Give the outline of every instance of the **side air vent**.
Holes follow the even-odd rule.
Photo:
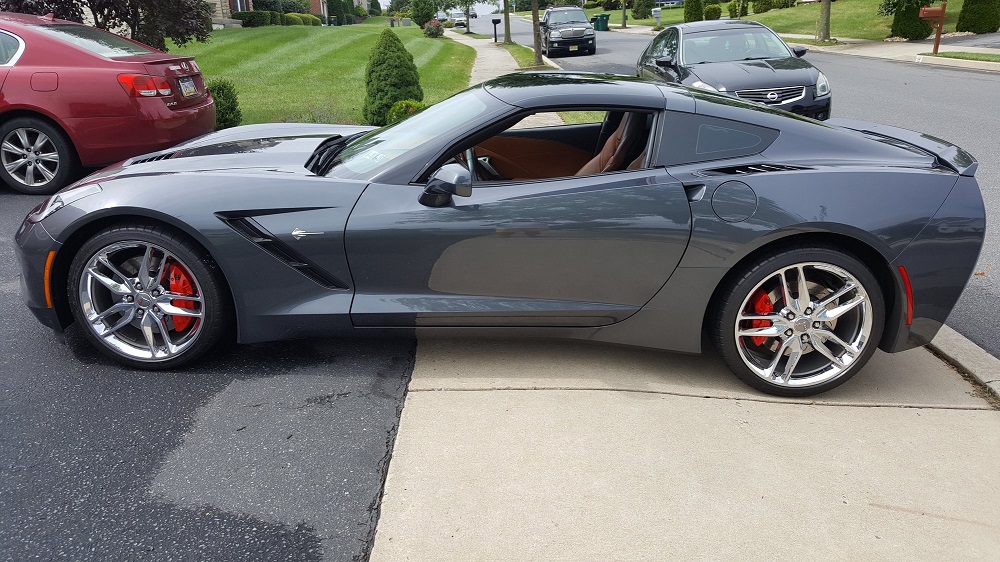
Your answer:
[[[808,170],[809,168],[805,167],[781,164],[763,163],[751,164],[704,170],[703,174],[712,176],[723,175],[743,175],[761,173],[787,171]]]
[[[174,152],[169,152],[143,157],[139,157],[128,160],[125,164],[125,166],[133,165],[168,159],[174,155]]]
[[[227,217],[217,215],[220,219],[237,232],[269,254],[283,262],[316,283],[330,289],[348,289],[347,284],[314,264],[295,250],[276,238],[250,217]]]

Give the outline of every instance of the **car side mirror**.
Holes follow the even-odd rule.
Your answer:
[[[666,68],[673,67],[675,63],[674,57],[667,55],[655,59],[655,65],[661,67]]]
[[[799,58],[803,57],[808,51],[808,49],[804,47],[800,46],[796,46],[792,48],[792,50],[795,56]]]
[[[453,196],[468,197],[472,195],[472,179],[469,170],[463,165],[456,163],[451,163],[443,166],[431,176],[419,200],[421,204],[434,207],[444,206],[451,200]]]

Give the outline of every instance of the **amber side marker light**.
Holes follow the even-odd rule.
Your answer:
[[[51,290],[51,273],[56,253],[55,249],[48,252],[48,253],[44,267],[43,276],[43,283],[46,306],[50,309],[54,307]]]
[[[912,289],[909,277],[904,266],[900,265],[898,269],[901,275],[904,285],[907,303],[906,325],[912,325],[913,313],[913,300]]]

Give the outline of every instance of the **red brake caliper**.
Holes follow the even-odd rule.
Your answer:
[[[771,313],[774,309],[773,304],[768,294],[762,290],[759,290],[756,297],[753,299],[752,303],[755,314],[762,315]],[[773,324],[768,320],[752,320],[751,323],[753,328],[762,328],[769,327]],[[751,338],[754,344],[761,347],[769,337],[763,336],[753,336]]]
[[[183,268],[175,264],[171,264],[168,270],[169,289],[173,294],[189,295],[193,295],[194,291],[189,278]],[[172,317],[175,330],[179,332],[187,328],[194,320],[194,318],[176,315]],[[172,303],[175,307],[195,310],[196,304],[194,301],[179,299],[174,299]]]

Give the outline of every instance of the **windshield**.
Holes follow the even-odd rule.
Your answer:
[[[156,51],[128,40],[120,36],[95,28],[83,25],[73,24],[53,24],[33,26],[39,31],[99,55],[111,58],[156,53]]]
[[[394,125],[373,131],[353,142],[340,152],[328,177],[356,178],[371,177],[385,169],[396,159],[439,139],[451,135],[487,111],[488,105],[479,97],[488,95],[477,89],[460,93]]]
[[[549,24],[584,23],[589,23],[589,20],[583,10],[564,10],[560,11],[552,11],[550,17]]]
[[[464,13],[459,11],[454,11],[456,12],[452,12],[452,18],[464,18]]]
[[[760,28],[721,30],[702,33],[688,33],[684,35],[682,47],[682,63],[688,65],[705,63],[791,57],[792,56],[784,42],[768,29]]]

